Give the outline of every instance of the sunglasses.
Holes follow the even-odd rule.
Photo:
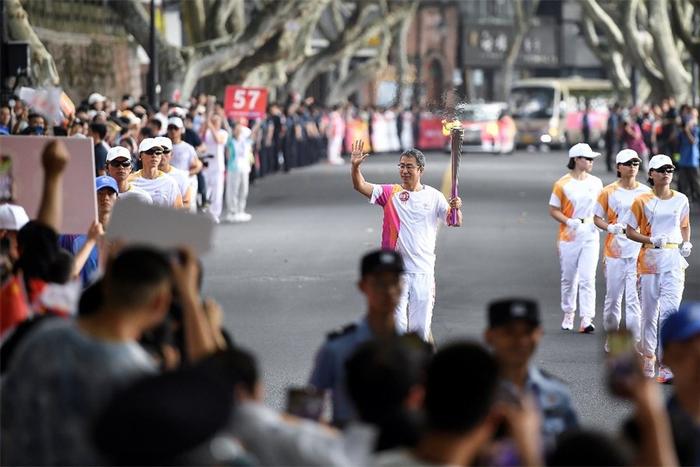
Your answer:
[[[593,162],[594,158],[579,156],[581,157],[577,157],[580,159],[584,159],[589,162]]]
[[[162,155],[164,151],[160,150],[148,150],[150,151],[145,151],[144,153],[150,156],[158,155]]]
[[[621,165],[629,167],[636,167],[640,166],[640,162],[631,160],[623,163],[620,163]]]
[[[668,167],[662,167],[657,169],[653,169],[657,172],[663,174],[671,174],[675,172],[675,168],[674,167],[670,167],[666,166]]]
[[[176,126],[172,125],[171,125],[167,127],[167,130],[170,131],[179,130],[180,128]]]
[[[163,153],[166,154],[173,152],[169,149],[163,149]]]
[[[126,168],[131,167],[131,162],[129,161],[118,161],[114,160],[109,162],[110,166],[117,168],[118,167]]]

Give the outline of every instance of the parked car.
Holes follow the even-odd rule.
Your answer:
[[[462,150],[468,152],[485,152],[505,154],[514,152],[516,129],[513,119],[508,114],[508,104],[501,102],[466,104],[459,104],[456,109],[456,118],[461,121],[464,128]]]

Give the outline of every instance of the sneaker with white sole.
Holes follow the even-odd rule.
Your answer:
[[[573,312],[569,313],[564,313],[564,318],[561,325],[561,329],[564,330],[573,330],[575,314]]]
[[[579,329],[579,333],[591,334],[595,332],[595,327],[590,318],[582,318]]]
[[[656,379],[658,383],[667,384],[671,384],[674,376],[671,370],[667,367],[663,365],[660,365],[658,375]]]
[[[653,378],[656,376],[655,363],[655,357],[651,356],[644,356],[643,359],[643,372],[645,377],[649,378]]]

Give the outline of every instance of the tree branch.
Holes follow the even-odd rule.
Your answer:
[[[636,17],[638,4],[638,0],[630,0],[629,5],[624,16],[623,25],[627,39],[627,49],[630,53],[636,65],[639,66],[653,87],[665,87],[663,73],[656,65],[648,52],[644,50],[644,44],[637,26]]]
[[[608,47],[604,47],[600,38],[595,30],[595,25],[592,19],[588,16],[584,16],[582,26],[584,37],[588,46],[596,56],[606,67],[610,72],[613,83],[615,87],[620,94],[626,93],[630,90],[631,85],[625,69],[624,58],[623,54],[618,50]]]
[[[654,40],[654,48],[659,59],[661,68],[667,88],[671,95],[682,101],[686,100],[689,94],[691,79],[690,73],[686,70],[679,50],[675,43],[675,39],[671,28],[669,16],[669,6],[667,0],[655,0],[649,4],[649,15],[653,20],[649,22],[649,30]]]
[[[699,7],[694,4],[687,3],[681,0],[671,0],[672,25],[675,33],[683,42],[696,63],[700,63],[700,38],[694,36],[694,31],[692,31],[694,10]]]
[[[187,0],[180,3],[180,14],[183,24],[184,29],[187,35],[190,44],[195,44],[206,39],[205,20],[206,16],[203,0]]]
[[[582,5],[586,14],[593,19],[596,24],[599,24],[604,31],[609,41],[611,41],[613,46],[618,49],[621,50],[625,48],[625,39],[623,36],[622,32],[615,22],[605,10],[600,6],[596,0],[582,0]]]

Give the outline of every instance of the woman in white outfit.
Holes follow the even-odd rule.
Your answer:
[[[594,152],[587,143],[579,143],[570,148],[568,166],[570,172],[555,182],[549,203],[549,215],[559,222],[558,248],[561,271],[561,306],[564,316],[561,326],[563,330],[572,330],[578,301],[581,320],[579,328],[580,333],[593,333],[595,329],[593,322],[595,314],[595,276],[599,253],[599,233],[593,222],[595,204],[603,186],[600,179],[590,174],[594,159],[601,154]]]
[[[644,355],[644,372],[647,377],[654,377],[656,373],[656,355],[661,362],[661,347],[657,349],[658,331],[667,317],[678,311],[684,288],[685,270],[688,264],[684,258],[690,255],[692,247],[690,240],[689,202],[686,196],[670,188],[675,168],[669,156],[658,154],[649,161],[649,182],[654,190],[635,199],[624,221],[628,238],[642,244],[638,264],[640,280],[642,350]],[[668,368],[660,363],[657,381],[667,383],[674,377]]]
[[[605,187],[599,196],[595,211],[594,224],[607,233],[604,249],[605,259],[606,294],[603,311],[603,324],[606,332],[618,330],[621,319],[621,309],[623,294],[625,299],[625,326],[632,334],[638,343],[640,339],[640,304],[637,289],[637,259],[642,245],[626,238],[626,225],[622,223],[636,197],[651,192],[650,188],[636,180],[642,158],[634,150],[624,149],[617,154],[616,159],[618,180]],[[608,351],[606,339],[605,350]]]

